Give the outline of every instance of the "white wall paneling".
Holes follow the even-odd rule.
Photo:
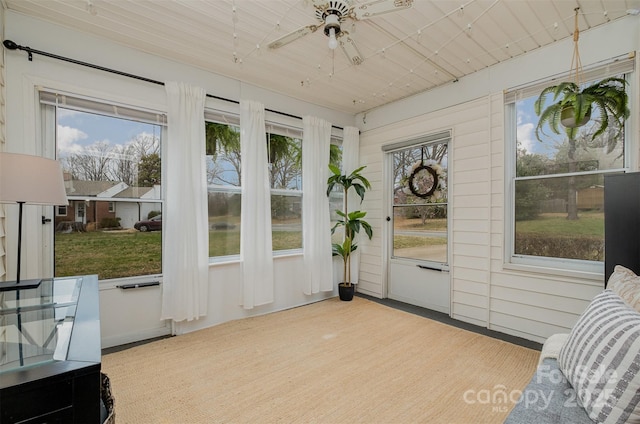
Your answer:
[[[450,150],[450,196],[452,219],[452,282],[451,317],[541,343],[552,333],[569,331],[592,297],[604,288],[602,282],[576,273],[548,270],[519,270],[505,266],[505,222],[510,210],[505,200],[506,144],[514,141],[505,139],[504,90],[564,72],[568,69],[567,52],[573,48],[568,40],[517,59],[513,59],[465,78],[456,83],[411,97],[358,116],[356,122],[361,128],[361,163],[380,166],[382,159],[381,145],[411,139],[443,129],[452,129],[453,135]],[[640,35],[637,18],[628,18],[582,35],[581,44],[585,66],[640,49]],[[386,297],[385,277],[381,265],[361,280],[363,291],[377,297]],[[364,259],[367,263],[380,264],[386,257],[383,248],[368,246]],[[631,108],[638,109],[638,71],[636,71],[631,93]],[[640,148],[637,133],[631,137],[632,150],[637,153]],[[382,217],[372,221],[375,231],[381,233],[383,222]],[[636,118],[631,117],[630,125],[637,129]],[[365,210],[371,206],[366,200]],[[632,165],[638,162],[632,157]]]
[[[266,108],[300,116],[309,115],[320,117],[338,126],[353,125],[353,116],[313,105],[260,88],[242,84],[238,81],[137,51],[99,38],[80,33],[13,12],[6,11],[4,39],[11,39],[22,45],[160,81],[182,81],[205,88],[208,93],[233,100],[248,99],[263,102]],[[29,62],[25,53],[3,49],[6,60],[7,101],[6,122],[7,139],[6,150],[25,153],[38,153],[41,149],[35,136],[37,113],[35,87],[41,85],[50,88],[149,109],[165,111],[165,89],[161,86],[36,55]],[[175,325],[175,332],[181,334],[237,318],[261,314],[297,306],[334,296],[333,291],[305,297],[299,284],[302,276],[302,256],[295,256],[275,258],[276,298],[275,303],[245,311],[238,303],[239,263],[209,266],[210,284],[209,315],[204,318]],[[164,334],[170,331],[168,324],[160,321],[159,298],[161,287],[125,290],[117,289],[115,281],[102,281],[100,287],[104,347]],[[22,245],[34,259],[42,255],[36,247],[39,243],[37,234],[26,233]],[[238,108],[236,103],[207,98],[207,105],[227,109]],[[40,272],[35,260],[30,262],[25,274],[36,275]],[[6,242],[12,246],[16,239],[11,233]],[[11,227],[15,222],[10,213],[6,224]],[[165,255],[172,255],[170,246],[165,246]]]

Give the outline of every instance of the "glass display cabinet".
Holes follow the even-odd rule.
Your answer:
[[[98,287],[97,275],[69,278],[44,279],[38,287],[0,292],[0,423],[100,423],[100,383],[101,353]]]

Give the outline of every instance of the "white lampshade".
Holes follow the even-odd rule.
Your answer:
[[[65,189],[62,169],[58,161],[37,156],[9,153],[0,153],[0,203],[11,203],[22,202],[35,205],[68,205]]]

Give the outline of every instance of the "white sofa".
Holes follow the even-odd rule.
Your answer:
[[[581,316],[569,334],[557,334],[550,337],[543,346],[537,371],[529,383],[523,390],[520,399],[506,419],[506,424],[585,423],[640,423],[640,278],[631,271],[621,266],[616,266],[607,284],[607,289],[595,297]]]

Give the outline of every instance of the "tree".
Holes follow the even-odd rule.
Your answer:
[[[160,139],[154,134],[142,133],[137,135],[125,145],[114,147],[112,154],[112,180],[117,181],[122,181],[130,185],[138,184],[146,178],[142,178],[138,175],[140,171],[139,168],[142,164],[142,160],[149,160],[150,155],[155,155],[159,162],[160,154]],[[156,171],[160,176],[160,168]],[[155,178],[158,182],[160,178]],[[149,166],[148,163],[143,166]],[[145,171],[150,173],[150,170]]]
[[[155,185],[161,184],[161,161],[160,157],[156,152],[151,154],[144,155],[140,158],[140,162],[138,168],[138,179],[137,184],[141,187],[151,187]]]
[[[206,152],[213,157],[214,166],[211,170],[216,172],[210,173],[210,182],[214,183],[221,183],[225,185],[239,186],[241,179],[241,164],[240,141],[240,134],[238,128],[230,125],[216,123],[210,122],[206,122]],[[220,162],[223,162],[228,165],[221,165]],[[234,172],[229,172],[229,166]]]
[[[569,172],[567,188],[567,220],[578,220],[577,199],[578,187],[574,173],[578,171],[577,155],[580,145],[586,146],[590,144],[606,146],[608,153],[612,152],[623,138],[624,122],[629,116],[628,97],[626,90],[627,83],[624,78],[616,77],[610,77],[585,86],[581,86],[573,82],[563,82],[557,85],[545,88],[534,103],[534,110],[539,117],[535,132],[537,138],[541,141],[543,135],[549,136],[544,129],[549,128],[553,134],[559,135],[565,133],[567,137],[567,172]],[[560,122],[565,118],[564,113],[570,109],[575,115],[574,124],[567,124]],[[552,93],[553,97],[551,104],[546,100]],[[589,118],[593,114],[596,118]]]
[[[341,167],[340,166],[342,162],[342,150],[341,146],[334,144],[330,144],[330,154],[329,163],[334,166],[339,167]]]
[[[115,146],[111,154],[113,160],[111,162],[111,180],[124,182],[130,186],[136,182],[137,178],[139,156],[136,155],[132,145],[128,145],[126,146]]]
[[[143,182],[142,186],[151,186],[160,182],[160,141],[155,135],[147,134],[139,134],[125,145],[113,145],[105,141],[95,143],[90,146],[84,147],[82,152],[69,155],[68,157],[62,159],[66,171],[70,172],[75,180],[95,181],[114,181],[123,182],[130,186]],[[140,166],[145,167],[146,175],[140,176]]]
[[[537,180],[526,180],[517,182],[515,194],[515,221],[535,219],[540,213],[542,209],[542,202],[548,198],[549,191],[546,185]],[[547,174],[552,162],[548,157],[540,154],[529,154],[518,142],[517,153],[517,166],[516,173],[517,177],[535,176]]]
[[[70,171],[74,179],[92,181],[98,181],[109,180],[109,166],[111,159],[111,154],[112,150],[111,145],[106,141],[97,142],[90,146],[86,147],[82,153],[75,153],[68,156],[65,160],[65,168]]]
[[[444,214],[445,209],[441,207],[425,206],[424,200],[404,191],[404,183],[408,179],[414,165],[418,162],[432,160],[441,165],[447,154],[447,145],[443,143],[438,143],[430,145],[419,146],[393,153],[394,183],[394,195],[396,203],[408,205],[413,203],[416,207],[404,208],[405,218],[411,218],[420,217],[423,226],[428,218],[437,218]],[[442,203],[447,199],[441,199]]]
[[[623,136],[624,128],[619,128],[617,121],[612,119],[605,131],[596,137],[593,136],[600,126],[596,119],[592,119],[589,123],[577,131],[567,132],[569,136],[556,146],[556,152],[551,170],[555,173],[567,173],[572,174],[584,172],[623,167],[624,143],[619,143]],[[567,220],[578,220],[577,193],[582,189],[598,183],[600,177],[596,175],[575,177],[575,175],[568,175],[561,189],[564,193],[559,193],[557,197],[564,197],[567,202]],[[548,186],[555,191],[559,190],[553,186],[553,182],[547,182]]]
[[[271,188],[281,189],[294,188],[299,188],[299,181],[291,187],[301,175],[302,158],[301,144],[299,140],[293,138],[275,134],[268,134],[269,161],[271,170],[270,175]]]

